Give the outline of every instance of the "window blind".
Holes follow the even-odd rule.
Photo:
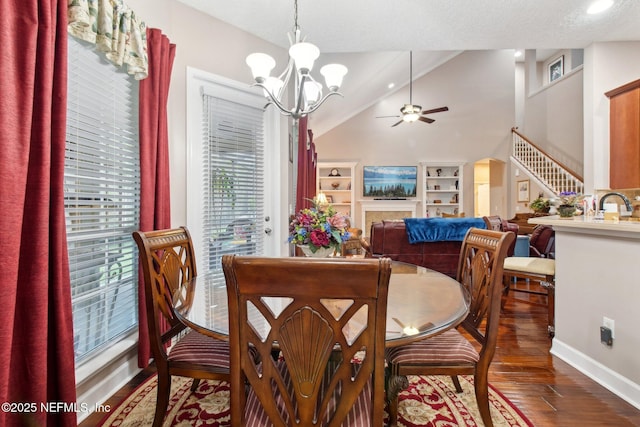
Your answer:
[[[203,246],[206,250],[207,268],[220,275],[217,279],[224,285],[224,279],[221,268],[221,259],[224,254],[254,255],[263,253],[264,231],[264,114],[262,109],[218,97],[204,91],[202,95],[203,107],[203,153],[203,179],[205,186],[203,217],[204,242]]]
[[[140,187],[138,131],[138,83],[131,77],[105,61],[95,50],[69,36],[67,125],[65,171],[65,207],[73,309],[75,362],[83,361],[137,327],[137,250],[130,234],[138,228]]]

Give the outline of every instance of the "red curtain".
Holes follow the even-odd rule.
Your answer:
[[[314,141],[313,140],[313,133],[311,129],[308,129],[308,147],[309,145],[308,154],[309,158],[308,160],[310,167],[308,171],[307,186],[307,194],[309,199],[313,199],[316,194],[317,168],[317,154]]]
[[[3,139],[0,154],[0,254],[1,289],[0,298],[0,402],[28,402],[20,413],[4,410],[0,411],[0,425],[76,426],[76,413],[68,410],[42,410],[40,403],[62,402],[69,404],[76,401],[72,313],[64,209],[64,174],[67,80],[67,0],[11,1],[1,0],[0,5],[0,43],[2,50],[0,65],[0,130]]]
[[[308,130],[308,117],[299,118],[298,131],[298,152],[296,196],[296,212],[302,209],[310,207],[312,204],[310,200],[316,195],[316,177],[317,155],[313,141],[313,134],[311,130]]]
[[[140,82],[139,97],[140,157],[141,178],[140,229],[146,231],[169,228],[171,224],[170,215],[170,191],[167,112],[167,104],[171,73],[175,52],[175,44],[171,44],[166,36],[159,29],[147,29],[147,51],[149,63],[149,76]],[[141,273],[138,286],[139,306],[139,340],[138,365],[143,368],[148,366],[151,354],[145,305],[144,280]]]

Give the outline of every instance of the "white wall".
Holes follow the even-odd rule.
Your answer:
[[[425,110],[448,105],[450,111],[429,115],[437,121],[431,124],[419,122],[391,127],[398,119],[375,117],[386,115],[398,114],[402,105],[409,102],[408,86],[381,100],[366,110],[315,140],[319,161],[357,160],[356,199],[361,198],[362,179],[361,174],[363,165],[416,165],[420,162],[456,161],[465,162],[464,202],[463,211],[473,213],[473,165],[475,161],[486,158],[507,159],[510,150],[511,130],[515,122],[515,66],[513,50],[497,51],[466,51],[413,83],[413,103],[421,105]],[[354,219],[358,225],[360,218]],[[312,118],[309,126],[313,128]],[[359,204],[355,210],[360,211]]]
[[[585,189],[609,189],[609,101],[604,93],[630,82],[640,78],[640,42],[595,43],[585,50],[584,83],[584,151]]]
[[[569,50],[559,51],[546,62],[538,62],[535,50],[527,50],[525,54],[525,62],[516,66],[516,112],[518,131],[539,147],[579,175],[584,175],[583,158],[584,125],[583,114],[583,69],[582,64],[572,68],[571,62],[567,58],[572,59],[575,53]],[[509,218],[518,213],[532,212],[528,202],[517,202],[517,181],[530,179],[530,200],[536,198],[542,188],[522,170],[509,163],[508,171],[509,193],[507,198]],[[551,84],[542,85],[546,78],[542,71],[547,72],[546,63],[558,57],[561,53],[565,55],[565,75]]]
[[[580,68],[567,73],[561,78],[527,96],[525,100],[525,109],[526,113],[521,131],[528,139],[559,161],[582,176],[583,172],[583,85],[582,66]]]
[[[613,232],[590,228],[579,230],[554,226],[556,232],[556,333],[551,350],[553,354],[587,375],[636,407],[640,409],[640,336],[637,329],[640,317],[637,307],[640,296],[636,278],[640,275],[640,241],[635,234],[625,231]],[[603,316],[612,319],[615,324],[613,346],[609,347],[600,342],[600,327],[603,323]]]
[[[278,64],[286,64],[288,57],[287,51],[239,29],[202,13],[179,2],[168,0],[127,0],[127,4],[145,21],[148,27],[161,29],[176,46],[176,54],[172,72],[168,108],[169,147],[171,183],[171,206],[172,227],[187,224],[186,176],[187,160],[186,103],[186,68],[192,67],[250,85],[253,80],[245,59],[248,54],[258,51],[267,53],[275,58]],[[288,164],[287,120],[280,125],[284,134],[281,139],[281,150],[284,161],[280,164]],[[291,171],[281,171],[282,181],[278,186],[283,194],[288,193],[288,177]],[[287,213],[286,200],[280,208]]]

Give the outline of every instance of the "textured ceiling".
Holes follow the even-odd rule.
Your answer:
[[[339,102],[327,101],[334,108],[328,109],[324,106],[313,114],[314,132],[320,134],[375,102],[384,94],[386,84],[394,80],[399,88],[408,83],[408,50],[414,50],[414,79],[424,74],[459,51],[485,49],[533,49],[553,52],[561,49],[584,48],[594,42],[611,41],[640,41],[640,0],[617,0],[609,10],[599,15],[587,15],[586,10],[593,0],[298,0],[298,22],[307,40],[317,45],[322,52],[319,65],[332,61],[345,63],[350,69],[342,91],[346,98]],[[284,48],[290,45],[286,34],[293,26],[293,0],[177,0]]]

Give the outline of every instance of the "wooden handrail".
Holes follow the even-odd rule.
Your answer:
[[[516,130],[518,128],[514,127],[511,129],[513,134],[514,133],[524,140],[529,144],[534,147],[546,156],[551,159],[557,164],[580,181],[584,181],[583,177],[579,174],[567,166],[553,158],[554,157],[548,154],[545,150],[538,146]]]

